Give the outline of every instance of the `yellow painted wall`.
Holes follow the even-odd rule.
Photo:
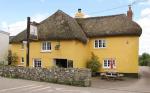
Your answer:
[[[56,58],[73,60],[73,65],[75,68],[80,67],[84,67],[86,66],[82,63],[86,60],[87,57],[85,56],[87,56],[85,52],[87,46],[86,46],[81,43],[77,43],[77,41],[73,41],[75,40],[71,41],[63,41],[61,42],[60,40],[60,48],[59,50],[55,50],[55,46],[56,46],[58,42],[56,41],[51,41],[51,45],[52,49],[51,52],[42,52],[41,49],[41,42],[33,42],[29,45],[31,46],[30,49],[30,66],[33,66],[33,58],[41,58],[42,62],[42,67],[49,67],[54,66],[53,59]]]
[[[115,70],[119,72],[128,73],[138,73],[138,59],[139,43],[139,38],[137,37],[108,37],[106,38],[96,38],[92,39],[89,41],[90,49],[93,53],[99,57],[99,60],[101,63],[103,65],[103,60],[106,58],[114,58],[116,61],[116,68]],[[106,40],[106,48],[94,49],[94,40],[96,39],[102,39]],[[108,71],[108,69],[104,69],[102,65],[100,70],[101,72]]]
[[[56,41],[51,41],[51,45],[52,49],[51,52],[42,52],[41,47],[41,42],[31,42],[30,45],[30,67],[33,67],[33,59],[36,58],[40,58],[42,61],[42,67],[48,67],[46,68],[54,66],[53,59],[56,58],[73,60],[73,66],[76,68],[81,67],[79,68],[84,68],[86,66],[85,63],[86,62],[88,57],[86,56],[89,56],[87,50],[88,52],[88,46],[78,41],[73,40],[71,41],[60,41],[60,48],[59,50],[55,50],[55,46],[59,43]],[[20,59],[23,55],[26,60],[26,53],[25,48],[23,51],[21,48],[21,43],[19,44],[11,44],[11,48],[12,52],[17,54]],[[20,63],[20,61],[19,59],[18,65],[21,66],[25,66],[26,63],[24,63],[24,65]]]
[[[51,41],[52,51],[50,52],[42,52],[41,49],[41,42],[31,42],[30,45],[30,65],[32,68],[33,64],[33,58],[41,58],[42,62],[42,67],[50,67],[54,66],[53,59],[56,58],[60,58],[73,60],[73,64],[75,68],[85,68],[86,64],[86,62],[91,56],[91,52],[92,52],[99,57],[99,60],[101,64],[103,64],[103,60],[106,58],[115,58],[116,60],[116,69],[118,72],[129,73],[137,73],[138,71],[138,56],[139,42],[139,38],[137,37],[107,37],[103,38],[93,38],[89,40],[87,44],[84,44],[78,41],[73,40],[67,41],[60,41],[60,48],[59,50],[55,50],[55,44],[56,46],[58,42],[56,41]],[[26,53],[25,49],[23,50],[21,50],[21,44],[11,44],[11,48],[12,52],[17,53],[17,54],[19,57],[24,56],[25,60]],[[106,48],[95,49],[94,46],[94,40],[96,39],[105,39],[107,43],[106,44]],[[101,65],[100,72],[107,71],[109,70],[107,69],[103,69],[103,67]],[[17,65],[21,65],[19,61]],[[25,67],[25,64],[24,65]]]
[[[10,44],[10,49],[12,52],[12,54],[17,54],[18,58],[18,60],[17,65],[20,66],[26,66],[26,64],[25,63],[21,63],[21,58],[24,57],[24,61],[26,62],[26,47],[23,49],[22,50],[21,44],[22,43],[18,44]]]

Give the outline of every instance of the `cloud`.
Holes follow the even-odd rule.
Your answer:
[[[138,0],[139,2],[139,4],[144,5],[149,5],[150,4],[150,0]]]
[[[141,13],[141,17],[149,16],[150,14],[150,8],[145,8]]]
[[[6,22],[5,21],[0,23],[1,27],[0,25],[0,29],[1,29],[10,33],[11,36],[17,35],[19,33],[24,30],[27,26],[27,24],[26,19],[24,20],[18,21],[11,24],[9,24]],[[46,14],[37,14],[31,17],[31,21],[41,22],[43,20],[48,16],[48,13],[44,13]]]
[[[143,31],[141,36],[140,39],[140,54],[144,53],[142,52],[146,52],[150,53],[150,47],[149,49],[150,41],[150,8],[146,8],[142,10],[141,13],[139,21],[138,19],[137,22],[142,28],[142,32]]]
[[[84,17],[86,18],[90,17],[90,15],[86,15],[86,13]]]

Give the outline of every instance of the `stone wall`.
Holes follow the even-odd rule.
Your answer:
[[[85,69],[69,68],[53,68],[49,69],[43,68],[31,68],[23,67],[7,66],[0,66],[0,76],[14,78],[18,78],[30,80],[39,81],[49,82],[63,84],[78,86],[83,86],[87,87],[91,85],[91,71],[89,69]]]

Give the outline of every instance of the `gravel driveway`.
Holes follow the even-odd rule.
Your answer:
[[[126,91],[126,93],[131,93],[129,92],[134,93],[150,93],[150,67],[143,66],[142,68],[141,66],[139,72],[141,77],[137,79],[133,78],[126,78],[122,81],[113,81],[101,80],[97,78],[95,78],[93,79],[93,83],[92,87],[102,89],[115,90],[122,91]],[[119,93],[118,91],[117,93]]]

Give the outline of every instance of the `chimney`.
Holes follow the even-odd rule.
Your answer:
[[[131,20],[132,20],[133,14],[131,7],[131,5],[128,5],[129,8],[127,12],[127,17]]]
[[[78,10],[78,13],[81,13],[82,9],[80,7]]]
[[[84,18],[84,12],[83,14],[81,9],[80,7],[75,15],[75,18]]]

